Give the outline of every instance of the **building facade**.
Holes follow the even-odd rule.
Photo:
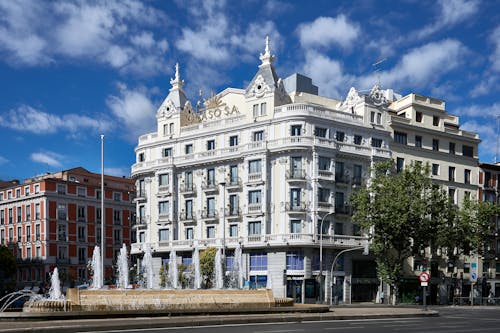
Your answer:
[[[320,296],[319,274],[325,279],[324,299],[329,300],[334,293],[338,301],[374,300],[378,284],[374,263],[358,249],[367,243],[367,238],[351,219],[350,192],[367,181],[372,163],[392,157],[389,149],[390,133],[382,124],[375,126],[369,121],[369,115],[340,109],[343,102],[319,96],[310,78],[295,74],[283,80],[276,73],[273,65],[274,59],[267,42],[265,51],[260,57],[261,63],[249,85],[244,89],[228,88],[193,106],[184,93],[178,66],[168,95],[157,111],[157,131],[139,137],[132,173],[137,189],[137,219],[132,228],[137,241],[132,244],[132,254],[139,257],[147,245],[153,248],[155,284],[159,286],[159,270],[174,249],[180,262],[191,264],[193,248],[220,247],[225,250],[227,267],[231,266],[233,251],[240,244],[243,250],[244,277],[251,287],[270,285],[276,297],[293,297],[299,302],[316,302]],[[333,258],[344,249],[357,249],[343,255],[333,269]],[[320,246],[323,251],[323,266],[320,270]]]
[[[101,193],[100,188],[101,176],[80,167],[28,179],[23,182],[0,189],[0,243],[11,248],[17,260],[18,268],[17,280],[19,288],[38,288],[49,280],[49,273],[56,267],[65,286],[87,282],[89,275],[87,264],[95,246],[101,244]],[[105,194],[104,199],[105,205],[106,277],[111,280],[113,273],[112,265],[123,243],[130,245],[130,221],[135,215],[135,206],[132,202],[135,191],[134,181],[128,179],[105,175]]]

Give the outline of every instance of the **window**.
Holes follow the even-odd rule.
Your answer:
[[[139,235],[138,239],[139,243],[144,243],[145,241],[145,232],[140,232]]]
[[[259,106],[258,104],[254,104],[253,107],[253,117],[255,118],[259,116]]]
[[[145,153],[139,153],[138,156],[138,162],[144,162],[145,159],[144,154]]]
[[[25,209],[26,221],[31,221],[31,204],[30,206],[29,204],[25,206]]]
[[[0,244],[6,245],[5,244],[5,231],[6,230],[2,229],[0,231]]]
[[[301,232],[301,220],[299,220],[293,219],[295,220],[290,220],[290,233],[295,234],[300,234]]]
[[[168,173],[166,174],[160,174],[158,180],[159,178],[159,186],[161,187],[170,185],[169,184],[169,175]]]
[[[207,226],[206,231],[206,237],[209,238],[215,238],[215,226]]]
[[[11,228],[10,227],[8,232],[9,234],[9,242],[12,243],[13,241],[13,229]]]
[[[78,197],[86,197],[86,188],[78,187],[77,192]]]
[[[170,123],[169,126],[169,128],[170,134],[174,134],[174,123]]]
[[[26,187],[25,188],[25,196],[29,196],[30,192],[30,187],[28,186]],[[1,202],[1,197],[0,200]]]
[[[186,200],[185,203],[185,209],[186,219],[193,219],[193,201],[191,200]]]
[[[330,202],[329,201],[330,193],[330,189],[326,188],[323,188],[319,187],[318,190],[318,201],[324,203]]]
[[[371,123],[375,123],[375,113],[376,112],[372,111],[370,117],[370,121]]]
[[[169,230],[168,228],[166,229],[159,229],[158,233],[158,237],[159,241],[168,241],[169,239]]]
[[[164,148],[162,151],[162,157],[171,157],[172,155],[172,148]]]
[[[35,184],[34,189],[34,193],[37,194],[39,193],[39,188],[40,188],[39,184]]]
[[[101,209],[100,207],[96,207],[96,222],[100,223],[101,221]]]
[[[462,152],[463,156],[472,157],[474,156],[474,150],[472,146],[463,145],[463,150]]]
[[[402,158],[398,157],[397,160],[396,171],[399,173],[403,171],[404,169],[404,158]]]
[[[261,103],[260,108],[260,115],[262,116],[266,115],[266,103],[264,102],[265,103]]]
[[[86,211],[86,207],[84,206],[78,206],[77,211],[77,219],[79,222],[83,222],[85,221]]]
[[[455,180],[455,167],[449,167],[449,180],[450,182],[454,182]]]
[[[336,131],[335,138],[338,141],[343,142],[345,138],[345,133],[340,131]]]
[[[471,178],[471,170],[467,169],[465,169],[464,172],[464,183],[466,184],[470,184]]]
[[[261,222],[259,221],[254,221],[252,222],[248,222],[248,235],[251,236],[261,235]]]
[[[422,112],[416,111],[416,122],[417,122],[421,123],[422,121],[423,116]]]
[[[394,141],[397,143],[405,145],[407,144],[407,134],[402,132],[395,131],[394,134]]]
[[[193,228],[186,228],[185,231],[185,238],[188,240],[194,239],[194,237]]]
[[[381,148],[382,146],[382,139],[374,138],[373,139],[372,137],[371,142],[372,147]]]
[[[456,195],[455,197],[456,190],[453,188],[449,188],[448,190],[449,198],[452,203],[456,203],[456,197],[455,199]]]
[[[439,164],[432,164],[432,175],[436,175],[435,176],[439,175]]]
[[[114,244],[117,245],[121,244],[121,235],[122,231],[119,229],[114,229],[113,232],[113,236]]]
[[[7,194],[7,198],[8,200],[12,199],[12,191],[8,191]]]
[[[85,226],[78,226],[78,241],[81,242],[86,242],[86,233]]]
[[[353,184],[358,185],[360,185],[362,181],[362,165],[357,165],[356,163],[353,167]]]
[[[335,164],[335,177],[336,181],[341,181],[345,180],[344,177],[344,162],[336,161]]]
[[[250,254],[250,270],[259,271],[267,270],[267,254],[264,252],[253,252],[251,253]]]
[[[359,145],[363,144],[362,143],[362,136],[360,135],[354,135],[354,144]]]
[[[215,140],[208,140],[207,143],[207,151],[214,150],[215,150]]]
[[[440,119],[439,116],[433,116],[433,126],[439,126]]]
[[[22,242],[22,229],[21,227],[17,227],[17,242],[20,242],[18,243]]]
[[[113,218],[114,224],[121,224],[121,211],[119,210],[113,210]]]
[[[301,189],[299,188],[294,188],[290,189],[290,205],[292,209],[299,208],[301,205]]]
[[[230,136],[229,141],[229,145],[232,146],[238,146],[238,136]]]
[[[18,189],[16,189],[16,198],[19,198],[21,195],[21,191],[18,187]]]
[[[210,186],[215,186],[215,169],[211,168],[209,169],[207,169],[207,185]]]
[[[40,246],[36,246],[35,250],[35,254],[36,258],[40,258],[38,259],[42,258],[41,253],[41,248]],[[39,280],[39,278],[36,279]]]
[[[319,156],[318,162],[318,166],[319,170],[326,171],[330,171],[330,169],[331,159],[328,157]]]
[[[185,147],[185,154],[192,154],[194,150],[193,148],[193,144],[186,144]]]
[[[317,137],[327,138],[326,137],[327,133],[327,129],[325,128],[319,127],[315,127],[314,131],[314,135]]]
[[[261,160],[259,159],[257,160],[253,160],[249,161],[249,174],[254,174],[261,173]]]
[[[291,161],[290,165],[291,169],[290,171],[292,178],[298,178],[302,177],[302,157],[298,156],[293,156],[292,158],[291,156]]]
[[[254,142],[262,141],[263,139],[263,131],[255,131],[257,132],[253,132],[253,137],[252,137]]]
[[[238,184],[238,166],[236,165],[231,165],[230,168],[229,177],[230,185],[234,185]]]
[[[302,128],[302,126],[300,125],[291,125],[291,136],[301,136]]]
[[[0,212],[0,225],[4,225],[5,223],[5,214],[3,209],[1,209]]]
[[[433,139],[432,144],[432,150],[437,151],[439,151],[439,140],[437,139]]]
[[[215,207],[215,198],[213,197],[209,197],[206,199],[207,217],[214,217],[215,215],[216,210]]]
[[[304,268],[304,255],[303,251],[288,251],[287,253],[286,264],[286,268],[289,270],[303,270]]]
[[[455,143],[453,142],[449,142],[449,153],[454,155],[455,153]]]
[[[66,194],[66,186],[63,184],[58,184],[57,187],[57,193],[60,194]]]
[[[185,173],[185,177],[184,177],[186,189],[190,190],[193,189],[193,176],[192,171],[186,171]]]
[[[85,263],[87,258],[86,253],[86,248],[82,247],[80,248],[78,248],[78,259],[79,263]]]
[[[16,213],[17,222],[20,223],[22,218],[22,209],[21,207],[17,207],[17,215]]]
[[[231,224],[229,227],[229,237],[237,237],[238,235],[238,225],[236,224]]]
[[[169,201],[163,201],[159,202],[159,215],[168,215],[169,213]]]
[[[14,209],[10,208],[8,210],[8,216],[9,224],[13,224],[13,210]]]
[[[344,224],[340,222],[336,222],[334,226],[334,233],[338,235],[343,235],[344,233]]]
[[[377,124],[379,124],[380,126],[381,122],[381,118],[382,114],[381,113],[377,113]]]
[[[67,241],[67,230],[66,225],[62,224],[58,224],[57,231],[58,229],[58,241]]]
[[[422,146],[422,136],[420,136],[416,135],[415,138],[415,147],[421,148]]]
[[[261,203],[261,191],[259,190],[248,191],[249,200],[249,204],[257,204]]]
[[[35,239],[36,241],[40,241],[41,239],[41,228],[40,224],[36,224],[35,227]]]
[[[336,192],[335,195],[335,210],[339,212],[343,212],[344,208],[344,193],[342,192]]]
[[[229,215],[233,216],[238,215],[239,205],[239,199],[237,194],[233,194],[229,196]]]
[[[67,216],[66,211],[66,205],[64,204],[58,204],[58,207],[57,216],[59,220],[66,220]]]

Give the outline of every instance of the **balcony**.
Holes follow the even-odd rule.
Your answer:
[[[158,194],[162,196],[166,196],[171,195],[171,193],[169,185],[160,185],[158,189]]]
[[[138,217],[135,222],[132,223],[132,228],[139,229],[145,229],[147,228],[147,224],[148,218],[146,217]]]
[[[206,223],[210,223],[210,222],[214,223],[218,221],[218,214],[216,210],[215,209],[213,210],[204,209],[203,211],[202,209],[201,216],[203,220],[205,220]]]
[[[321,211],[325,212],[330,212],[332,210],[332,206],[333,206],[330,202],[324,201],[319,201],[318,204],[318,210]]]
[[[211,180],[213,181],[206,182],[202,182],[202,190],[206,192],[211,192],[213,193],[218,192],[218,188],[219,186],[218,182]]]
[[[355,185],[359,186],[363,184],[363,180],[362,177],[353,177],[352,180],[352,184]]]
[[[295,169],[291,170],[287,170],[286,173],[286,180],[290,182],[302,182],[306,180],[306,175],[305,170],[299,169]]]
[[[68,258],[56,258],[56,264],[68,264],[70,263],[70,259]]]
[[[179,190],[180,193],[186,196],[192,196],[196,195],[196,189],[192,183],[187,183],[189,184],[181,184]]]
[[[330,170],[320,170],[322,169],[318,170],[318,177],[321,178],[330,180],[332,178],[333,174]]]
[[[228,191],[236,191],[241,190],[242,186],[242,183],[241,178],[237,177],[233,177],[232,179],[231,177],[226,179],[226,186],[225,186]]]
[[[262,177],[262,173],[260,172],[258,173],[254,173],[248,174],[248,183],[261,183],[263,182]]]
[[[242,213],[240,208],[238,207],[231,207],[225,209],[225,218],[230,219],[237,219],[241,218]]]
[[[305,202],[296,202],[290,203],[292,202],[286,202],[285,205],[285,211],[290,214],[305,214],[307,205],[306,204]]]
[[[262,203],[249,203],[247,209],[247,215],[262,215],[263,213],[263,208]]]
[[[349,182],[349,177],[348,177],[344,174],[335,174],[335,182],[339,184],[348,184]]]
[[[164,212],[166,213],[159,213],[158,218],[158,223],[172,223],[172,221],[170,217],[170,213],[168,212]]]
[[[184,223],[196,223],[196,217],[193,212],[186,212],[182,211],[179,216],[179,220]]]
[[[137,195],[134,200],[134,202],[139,202],[146,201],[147,199],[147,194],[145,190],[143,189],[144,190],[139,190],[137,193]]]
[[[351,206],[347,204],[343,204],[345,205],[336,205],[335,208],[335,213],[337,214],[346,215],[350,215],[352,211],[351,208]]]

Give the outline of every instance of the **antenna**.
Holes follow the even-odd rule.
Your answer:
[[[377,85],[380,86],[380,73],[381,69],[379,68],[381,64],[387,60],[387,58],[382,58],[384,59],[379,60],[372,64],[373,69],[374,67],[374,72],[377,73]]]

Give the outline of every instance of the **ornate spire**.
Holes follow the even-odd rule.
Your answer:
[[[273,55],[271,55],[270,48],[269,36],[266,36],[265,54],[260,53],[260,59],[262,62],[262,64],[258,67],[265,65],[270,65],[274,62],[275,58],[275,56]]]
[[[171,83],[172,87],[170,90],[175,90],[173,89],[181,90],[184,84],[184,80],[182,80],[180,79],[179,68],[179,63],[177,62],[175,66],[175,78],[170,80],[170,85]]]

